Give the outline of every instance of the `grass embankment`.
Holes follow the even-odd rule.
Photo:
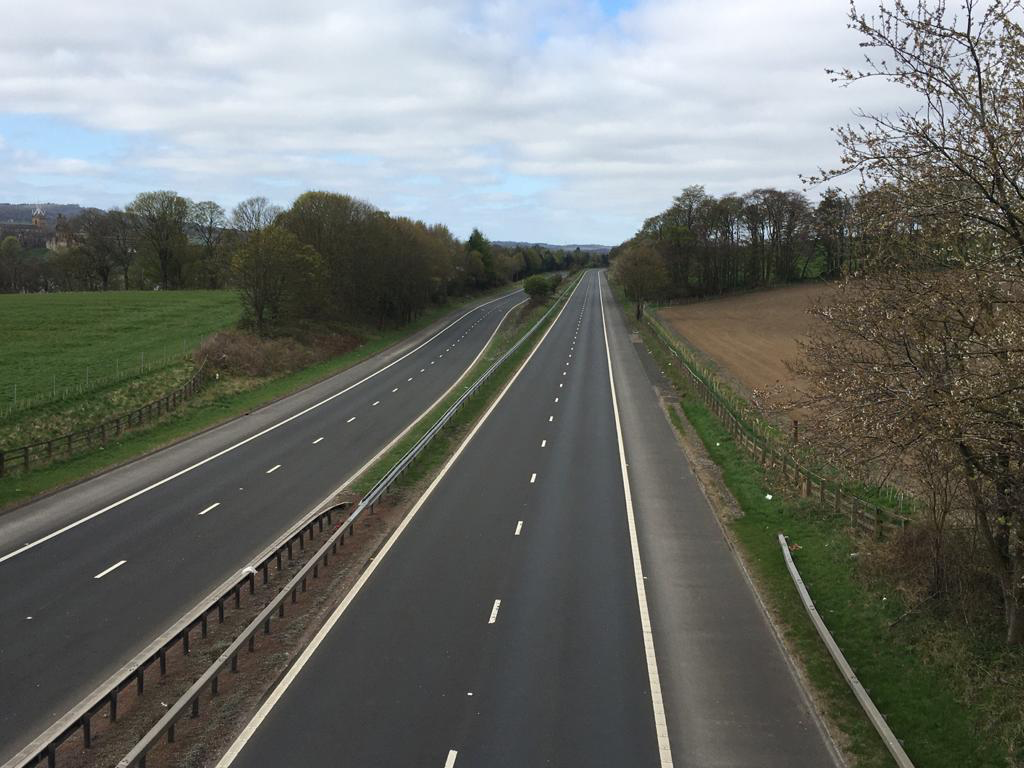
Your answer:
[[[514,286],[503,286],[487,294],[454,300],[431,308],[411,324],[382,331],[371,328],[352,329],[362,341],[358,346],[344,353],[294,372],[262,379],[221,377],[219,381],[208,384],[196,398],[151,427],[133,431],[93,452],[83,453],[24,474],[0,478],[0,510],[43,492],[71,483],[169,444],[195,433],[217,425],[338,373],[376,354],[464,306],[512,291]],[[165,393],[154,389],[137,398],[145,402]],[[237,295],[223,291],[222,300],[237,302]],[[82,418],[74,428],[89,426]],[[14,446],[23,444],[25,439],[14,439]],[[116,293],[90,295],[112,296]],[[3,355],[8,355],[5,342]]]
[[[726,524],[765,602],[779,621],[787,642],[799,659],[816,694],[857,766],[890,766],[892,761],[827,653],[803,609],[779,551],[777,533],[784,532],[799,548],[793,556],[821,615],[862,682],[918,768],[950,768],[1019,765],[1021,659],[1001,646],[998,631],[985,638],[973,635],[954,619],[932,616],[904,604],[896,591],[872,574],[870,583],[859,562],[875,543],[851,537],[846,521],[805,501],[785,497],[691,390],[690,378],[652,332],[624,313],[681,395],[682,410],[713,460],[721,467],[724,481],[745,514]],[[676,428],[683,432],[682,416],[673,409],[671,416]]]

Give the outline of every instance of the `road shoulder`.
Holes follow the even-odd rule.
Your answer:
[[[622,410],[623,428],[655,635],[673,753],[678,764],[748,766],[833,765],[839,763],[838,754],[828,738],[715,515],[659,402],[671,392],[638,336],[631,334],[612,295],[607,291],[609,338]]]

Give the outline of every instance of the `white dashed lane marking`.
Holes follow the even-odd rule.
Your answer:
[[[122,560],[104,570],[94,576],[93,578],[98,580],[104,577],[109,574],[123,565],[128,561]]]
[[[348,419],[346,423],[350,423],[356,420],[356,417],[354,416]]]
[[[541,442],[541,448],[547,447],[546,446],[546,439],[543,439]]]
[[[490,624],[494,624],[496,621],[501,602],[501,599],[495,599],[490,616],[488,622]]]
[[[279,469],[282,465],[278,464],[277,464],[266,471],[266,474],[270,474],[274,472]]]
[[[207,513],[220,506],[220,502],[217,502],[210,505],[198,513],[199,517],[207,514]]]
[[[536,473],[532,473],[530,480],[530,483],[533,484],[535,483],[537,475]]]
[[[515,536],[519,536],[521,533],[523,525],[523,521],[521,519],[517,524],[515,531]]]
[[[325,437],[318,437],[317,439],[313,441],[313,445],[318,444],[325,439],[323,438]]]

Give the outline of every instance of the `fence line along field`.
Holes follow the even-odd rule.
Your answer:
[[[19,402],[59,399],[65,391],[76,394],[151,367],[153,362],[189,353],[205,335],[235,324],[241,315],[237,293],[226,291],[189,291],[167,292],[124,291],[114,292],[18,294],[0,296],[0,415],[17,408]]]
[[[786,366],[786,362],[795,360],[799,354],[798,340],[807,337],[814,319],[807,311],[817,302],[836,290],[833,286],[822,283],[805,283],[706,301],[661,308],[657,313],[664,323],[708,359],[726,379],[738,383],[745,392],[772,390],[785,394],[795,394],[801,383]],[[799,418],[801,413],[794,411],[788,415]]]

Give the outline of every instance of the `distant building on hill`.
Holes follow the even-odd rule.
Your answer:
[[[33,212],[31,223],[7,222],[0,222],[0,240],[12,235],[18,240],[24,249],[34,249],[46,247],[51,235],[47,215],[39,206]]]

